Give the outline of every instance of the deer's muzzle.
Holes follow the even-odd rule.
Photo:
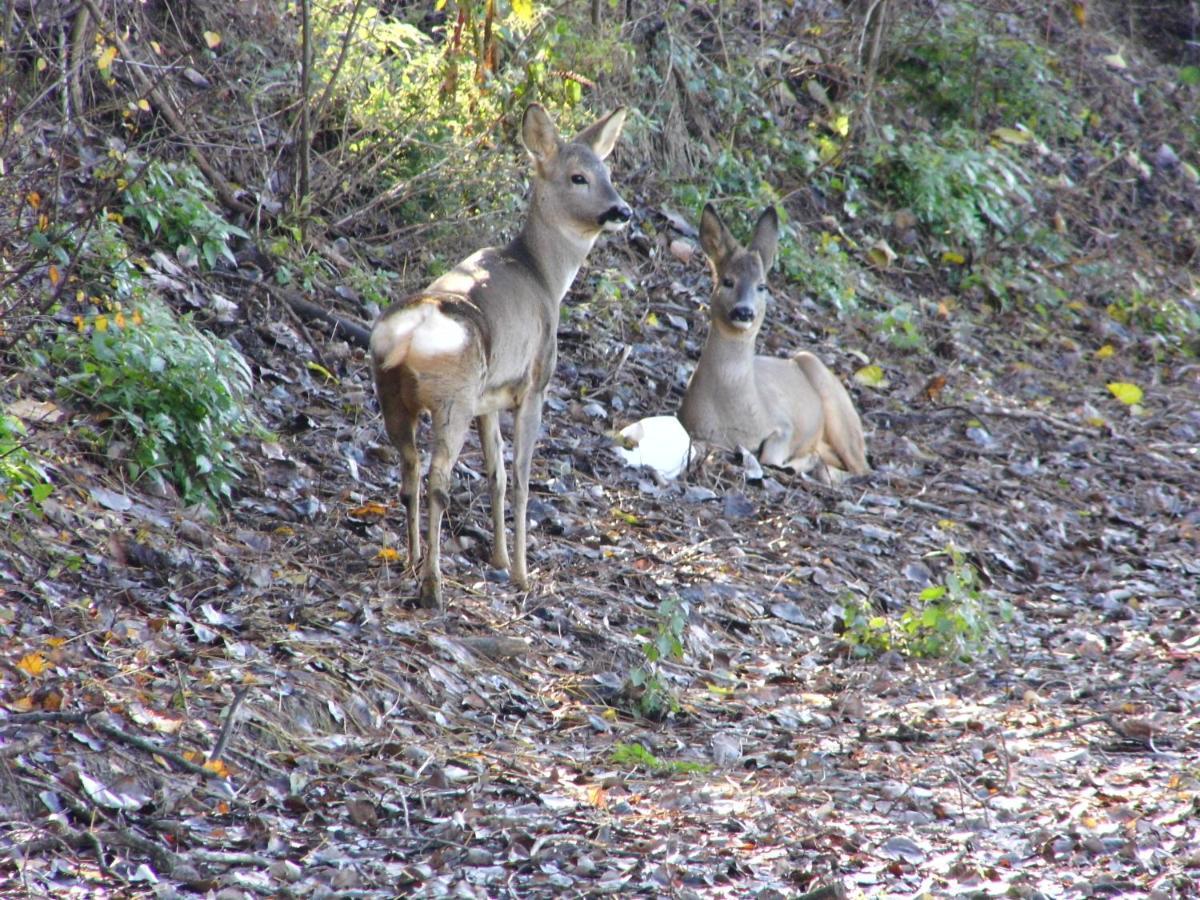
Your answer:
[[[620,203],[612,206],[598,217],[598,224],[605,230],[618,230],[628,223],[632,216],[632,211],[627,205]]]
[[[755,308],[751,305],[747,305],[739,304],[730,310],[728,316],[730,322],[735,325],[744,326],[751,324],[755,318]]]

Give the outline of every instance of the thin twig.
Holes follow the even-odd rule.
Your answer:
[[[221,759],[224,754],[226,746],[232,734],[233,726],[239,708],[251,689],[247,684],[235,689],[234,696],[226,712],[220,734],[208,758],[209,762]]]

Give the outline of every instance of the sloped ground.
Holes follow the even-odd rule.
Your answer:
[[[1045,326],[1016,314],[931,313],[922,324],[936,355],[900,354],[860,319],[834,322],[795,289],[779,286],[770,347],[814,346],[846,378],[865,355],[885,366],[887,386],[856,389],[875,473],[834,488],[712,452],[673,484],[619,465],[606,431],[679,402],[678,367],[699,352],[707,277],[701,266],[648,257],[620,240],[597,253],[640,283],[636,310],[597,311],[582,280],[574,295],[535,467],[533,590],[523,595],[486,572],[487,499],[474,442],[457,468],[445,616],[411,608],[412,580],[378,551],[401,544],[395,453],[385,447],[361,352],[298,320],[255,288],[243,291],[232,332],[259,372],[259,409],[280,440],[249,446],[252,469],[229,516],[213,522],[122,484],[107,465],[81,457],[55,406],[29,440],[58,465],[45,513],[7,522],[1,561],[0,881],[7,896],[584,896],[621,892],[655,896],[908,896],[1185,897],[1199,894],[1200,576],[1199,369],[1184,358],[1157,364],[1137,334],[1116,333],[1099,308]],[[979,573],[991,608],[1012,604],[997,653],[972,664],[855,655],[835,631],[848,597],[895,614],[949,574],[948,543]],[[681,708],[662,722],[632,715],[622,688],[669,598],[686,604],[685,656],[660,667]],[[51,398],[41,372],[9,373],[4,397]],[[1105,390],[1109,380],[1145,385],[1144,414],[1133,416]],[[637,743],[664,765],[635,765],[613,751]],[[1122,351],[1100,360],[1091,350],[1112,338]],[[638,218],[658,222],[658,209],[641,202]]]

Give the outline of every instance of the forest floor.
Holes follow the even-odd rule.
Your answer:
[[[457,468],[446,539],[446,612],[417,609],[404,556],[396,454],[386,445],[363,353],[242,279],[221,286],[237,307],[234,336],[257,372],[257,410],[274,435],[247,443],[249,469],[228,512],[216,519],[128,485],[104,460],[81,455],[44,372],[6,372],[4,399],[61,479],[39,515],[12,521],[0,544],[0,896],[550,897],[613,894],[684,897],[864,896],[1200,897],[1200,367],[1184,356],[1162,361],[1094,309],[1050,321],[1018,311],[931,312],[921,325],[936,354],[901,353],[857,317],[840,322],[777,283],[765,353],[811,347],[855,390],[874,471],[834,487],[712,450],[674,482],[622,465],[610,432],[642,416],[673,412],[680,398],[680,367],[699,353],[709,279],[699,255],[686,264],[617,236],[598,246],[592,262],[623,271],[639,289],[634,310],[597,311],[581,279],[571,295],[533,470],[529,592],[489,570],[487,491],[474,435]],[[864,655],[843,628],[848,601],[897,619],[923,591],[940,585],[984,618],[963,627],[991,647],[974,660],[925,659],[893,649]],[[659,717],[640,715],[628,681],[635,672],[654,677],[676,706]],[[649,661],[643,645],[672,628],[662,605],[680,602],[682,658]],[[626,192],[640,220],[664,220],[644,183]],[[1137,382],[1146,394],[1134,412],[1111,395],[1108,382]],[[881,364],[888,380],[872,388],[851,382],[864,357]],[[1094,348],[1112,340],[1122,352],[1098,358]]]

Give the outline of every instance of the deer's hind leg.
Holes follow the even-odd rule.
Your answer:
[[[827,465],[856,474],[865,474],[871,471],[865,456],[865,441],[860,418],[846,389],[820,359],[808,352],[800,352],[793,357],[820,398],[823,416],[822,437],[818,444],[818,451]]]
[[[462,448],[472,417],[461,403],[449,402],[432,412],[432,449],[428,485],[428,549],[420,570],[419,601],[423,607],[439,609],[444,608],[440,564],[440,531],[443,514],[448,505],[452,470]]]

